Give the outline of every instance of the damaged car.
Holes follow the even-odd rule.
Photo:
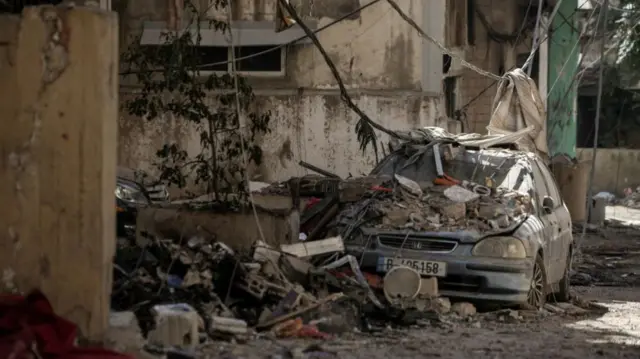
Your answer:
[[[573,246],[571,219],[551,172],[540,157],[534,153],[516,150],[509,146],[483,148],[460,144],[453,141],[440,141],[423,145],[407,144],[386,156],[369,175],[388,179],[382,187],[375,188],[364,198],[348,205],[336,218],[335,231],[343,237],[347,251],[358,258],[364,271],[383,273],[398,265],[411,267],[425,277],[437,277],[440,295],[483,303],[512,304],[541,308],[551,293],[560,301],[569,300],[569,277]]]
[[[163,203],[169,201],[169,193],[164,184],[148,181],[149,176],[145,175],[144,172],[133,170],[129,168],[118,166],[116,170],[116,187],[115,191],[116,207],[116,232],[119,237],[126,237],[135,235],[135,227],[138,209],[156,203]]]

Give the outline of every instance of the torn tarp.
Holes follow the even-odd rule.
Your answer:
[[[527,135],[520,138],[517,142],[520,148],[531,152],[535,152],[545,157],[548,153],[546,134],[546,113],[536,83],[519,68],[505,74],[499,85],[493,104],[493,110],[487,131],[491,135],[507,135],[522,131],[527,128],[533,128]]]
[[[530,151],[530,147],[522,140],[536,129],[532,126],[517,131],[513,133],[483,135],[478,133],[458,134],[452,134],[439,127],[426,127],[409,131],[403,133],[403,137],[407,140],[390,139],[391,150],[396,150],[403,146],[423,146],[436,143],[449,143],[456,144],[467,147],[484,149],[492,147],[509,147],[519,150]],[[415,148],[421,153],[425,152],[428,148]]]

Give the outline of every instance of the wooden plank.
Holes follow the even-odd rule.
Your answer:
[[[3,116],[0,125],[2,168],[0,172],[0,197],[4,201],[0,215],[0,267],[4,280],[0,284],[3,290],[27,291],[39,287],[49,298],[57,313],[77,323],[82,334],[90,340],[100,340],[108,324],[112,263],[115,247],[115,218],[114,201],[118,108],[118,28],[116,15],[99,9],[41,6],[25,8],[15,38],[15,46],[9,66],[0,66],[0,112]],[[0,16],[0,24],[6,20]]]

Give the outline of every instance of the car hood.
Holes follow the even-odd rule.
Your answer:
[[[528,219],[526,217],[513,222],[510,226],[498,230],[486,231],[480,231],[473,229],[465,230],[465,229],[453,232],[443,231],[421,231],[399,230],[391,230],[367,227],[361,227],[360,229],[365,238],[372,236],[388,235],[395,236],[405,236],[409,235],[413,238],[419,238],[442,239],[454,240],[461,243],[468,243],[472,244],[477,242],[484,238],[494,236],[511,234],[515,231]]]

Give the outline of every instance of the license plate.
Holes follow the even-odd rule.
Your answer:
[[[446,262],[441,262],[417,260],[400,258],[380,257],[378,263],[378,271],[383,272],[388,272],[393,266],[406,266],[412,268],[422,275],[427,276],[431,276],[442,277],[446,276]]]

